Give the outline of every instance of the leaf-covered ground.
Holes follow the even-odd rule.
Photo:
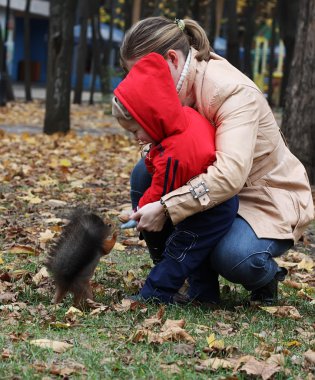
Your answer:
[[[144,244],[139,240],[136,231],[119,231],[118,241],[112,253],[101,261],[93,279],[95,299],[89,311],[81,312],[71,307],[71,297],[57,308],[50,303],[55,289],[43,265],[50,246],[59,235],[69,213],[76,206],[86,206],[119,227],[117,215],[129,206],[129,174],[138,157],[138,148],[108,114],[109,106],[72,106],[72,132],[66,136],[47,136],[40,133],[43,124],[44,110],[41,101],[28,104],[14,103],[0,109],[0,310],[1,323],[0,344],[0,379],[36,379],[69,378],[105,379],[109,378],[130,379],[150,378],[155,379],[247,379],[251,378],[272,379],[314,379],[315,361],[315,321],[314,224],[309,228],[302,241],[280,261],[290,271],[285,283],[280,285],[280,302],[275,308],[261,308],[256,305],[246,306],[247,292],[239,286],[222,281],[222,305],[216,310],[204,309],[191,305],[185,307],[144,305],[126,300],[123,296],[137,292],[148,272],[150,263]]]

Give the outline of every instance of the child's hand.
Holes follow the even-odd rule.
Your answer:
[[[130,220],[138,221],[137,230],[140,231],[145,230],[154,232],[161,231],[167,219],[165,215],[163,207],[159,201],[147,204],[135,212],[130,215]]]

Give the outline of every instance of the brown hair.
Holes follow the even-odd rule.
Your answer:
[[[122,67],[126,70],[126,61],[139,58],[152,52],[155,52],[165,56],[169,49],[181,50],[186,58],[191,46],[197,50],[196,59],[200,61],[204,60],[209,61],[212,49],[204,29],[195,21],[190,19],[184,19],[185,27],[183,32],[174,21],[163,17],[149,17],[138,22],[131,27],[126,33],[120,49],[121,63]]]

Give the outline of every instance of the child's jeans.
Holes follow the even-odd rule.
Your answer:
[[[202,279],[204,276],[209,282],[209,294],[205,299],[213,297],[214,303],[219,297],[218,275],[221,275],[231,282],[242,284],[248,290],[255,290],[268,284],[275,276],[279,269],[278,265],[273,258],[283,254],[292,247],[294,241],[287,239],[287,240],[259,238],[257,236],[249,224],[242,218],[237,216],[228,232],[219,242],[211,254],[210,259],[205,262],[197,273],[201,282],[204,283]],[[131,195],[132,201],[137,205],[141,196],[151,183],[151,177],[147,170],[143,159],[138,162],[133,171],[131,177]],[[194,298],[194,293],[190,295]],[[200,294],[200,299],[204,296]]]
[[[211,252],[220,240],[229,230],[236,216],[238,208],[238,197],[235,196],[229,200],[211,209],[192,216],[179,223],[166,242],[166,246],[163,255],[163,259],[151,271],[139,295],[145,299],[153,299],[166,303],[173,303],[173,297],[181,287],[187,277],[189,282],[189,299],[205,302],[219,302],[219,298],[218,279],[215,273],[213,277],[209,267]]]

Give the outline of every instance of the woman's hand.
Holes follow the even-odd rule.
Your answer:
[[[137,230],[140,231],[145,230],[154,232],[161,231],[167,219],[166,215],[165,215],[163,207],[159,201],[147,204],[137,211],[130,215],[130,219],[138,221]]]

